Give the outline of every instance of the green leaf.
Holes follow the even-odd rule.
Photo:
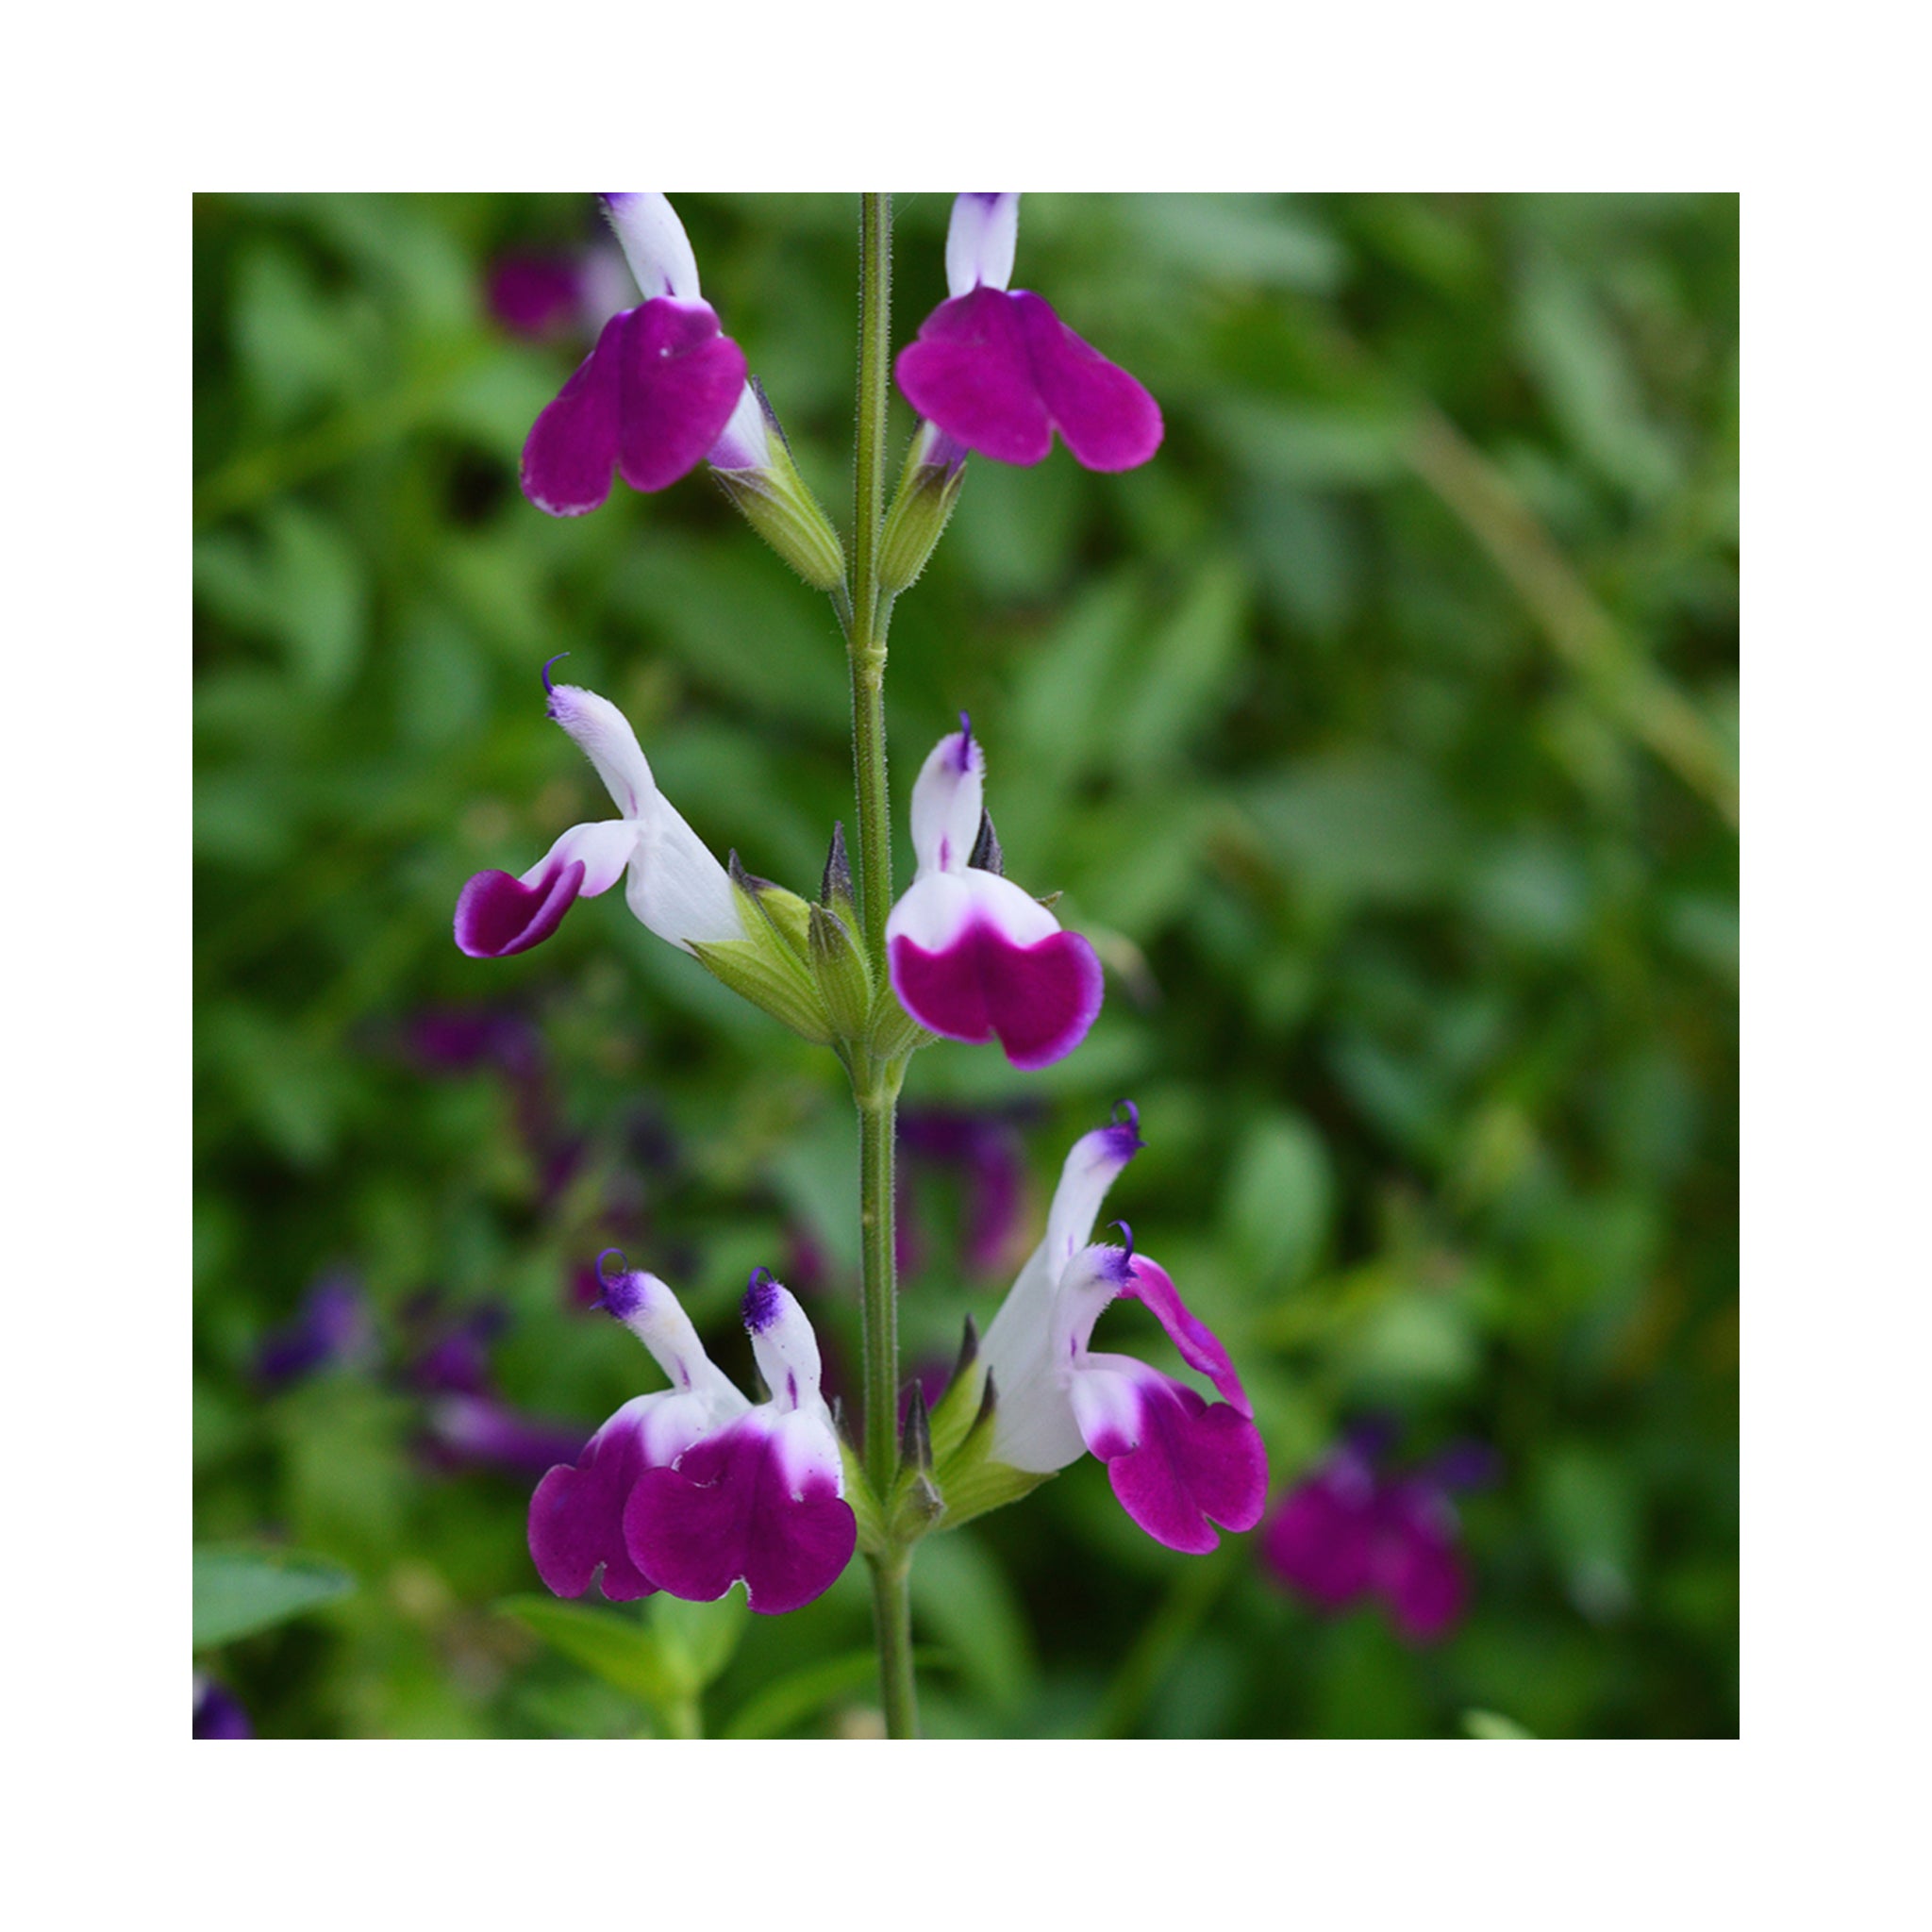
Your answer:
[[[1037,1673],[1026,1619],[998,1561],[981,1545],[964,1535],[930,1538],[922,1543],[912,1575],[915,1618],[941,1635],[953,1650],[961,1674],[977,1694],[1005,1715],[1018,1711],[1033,1697]]]
[[[687,1695],[694,1696],[723,1673],[735,1655],[751,1616],[746,1594],[734,1589],[713,1603],[688,1602],[662,1592],[651,1599],[646,1612],[651,1634],[657,1640],[663,1660]]]
[[[1332,1215],[1333,1179],[1326,1149],[1311,1124],[1295,1112],[1271,1109],[1250,1126],[1230,1172],[1224,1206],[1224,1222],[1235,1250],[1258,1286],[1275,1288],[1296,1285],[1308,1274],[1324,1247]]]
[[[853,1651],[800,1669],[765,1687],[745,1703],[721,1733],[724,1738],[743,1740],[779,1737],[836,1699],[868,1690],[876,1685],[878,1665],[875,1653],[868,1649]],[[923,1671],[944,1663],[945,1653],[921,1647],[914,1652],[914,1668]]]
[[[1240,671],[1241,651],[1245,641],[1246,584],[1243,571],[1228,558],[1216,557],[1205,563],[1176,608],[1136,656],[1137,682],[1123,714],[1113,719],[1119,762],[1126,767],[1158,768],[1174,764],[1191,741],[1227,704]]]
[[[1473,1739],[1493,1740],[1532,1739],[1536,1735],[1512,1719],[1491,1710],[1472,1708],[1463,1712],[1461,1722],[1466,1734]]]
[[[325,1559],[297,1553],[238,1545],[207,1545],[193,1552],[193,1647],[198,1650],[225,1643],[274,1625],[350,1592],[356,1579]]]
[[[495,1606],[499,1613],[513,1617],[552,1647],[616,1687],[627,1690],[663,1712],[687,1702],[690,1692],[687,1661],[671,1662],[658,1632],[630,1622],[619,1612],[532,1595],[504,1598]]]

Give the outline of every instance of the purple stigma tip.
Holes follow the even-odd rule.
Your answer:
[[[1139,1125],[1139,1117],[1137,1105],[1129,1099],[1123,1099],[1115,1103],[1110,1116],[1116,1124],[1128,1124],[1138,1135]]]
[[[636,1313],[644,1302],[645,1294],[635,1274],[626,1274],[606,1282],[599,1305],[618,1321],[625,1322]]]
[[[779,1311],[779,1285],[767,1268],[761,1267],[753,1270],[742,1306],[742,1316],[747,1331],[754,1335],[761,1334],[776,1321]]]
[[[572,653],[567,651],[554,655],[543,663],[541,674],[546,695],[554,696],[555,690],[550,677],[550,667]]]
[[[1120,1230],[1127,1258],[1131,1261],[1134,1252],[1134,1241],[1131,1226],[1122,1219],[1110,1224]]]

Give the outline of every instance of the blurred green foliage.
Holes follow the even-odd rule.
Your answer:
[[[1124,477],[973,463],[951,534],[896,615],[888,693],[900,808],[917,761],[962,707],[973,712],[1009,869],[1095,940],[1109,969],[1108,1003],[1085,1047],[1041,1075],[950,1043],[914,1060],[908,1106],[1030,1104],[1027,1246],[1067,1143],[1131,1093],[1149,1144],[1111,1197],[1241,1365],[1284,1489],[1356,1414],[1394,1415],[1409,1455],[1474,1435],[1499,1450],[1503,1478],[1463,1508],[1474,1602],[1448,1642],[1407,1650],[1373,1609],[1322,1619],[1267,1579],[1249,1536],[1201,1560],[1166,1553],[1128,1524],[1090,1459],[1011,1509],[923,1546],[914,1576],[926,1727],[939,1734],[1724,1735],[1737,1729],[1737,203],[1733,197],[1040,197],[1024,203],[1019,278],[1156,391],[1170,425],[1158,458]],[[836,1375],[856,1358],[854,1138],[838,1067],[737,1001],[603,899],[518,959],[467,960],[450,942],[453,900],[475,870],[529,865],[562,827],[606,808],[591,772],[543,717],[537,666],[549,656],[627,708],[666,791],[718,851],[807,891],[851,798],[842,654],[830,612],[759,545],[704,476],[560,524],[526,506],[514,481],[522,438],[583,346],[510,340],[482,300],[493,258],[591,241],[590,197],[203,197],[196,207],[196,1529],[205,1541],[289,1542],[355,1575],[355,1591],[213,1655],[265,1735],[579,1735],[871,1728],[862,1568],[805,1611],[704,1639],[627,1619],[629,1690],[541,1634],[523,1528],[529,1482],[425,1454],[434,1404],[404,1369],[423,1321],[499,1307],[491,1373],[517,1410],[588,1429],[656,1376],[633,1341],[573,1303],[572,1274],[612,1242],[674,1281],[732,1373],[749,1369],[730,1311],[754,1263],[807,1285]],[[762,377],[821,498],[847,516],[857,203],[834,197],[680,197],[711,300]],[[944,1355],[1006,1284],[959,1264],[958,1191],[924,1176],[909,1199],[924,1235],[903,1301],[909,1365]],[[255,1353],[326,1269],[350,1270],[375,1310],[375,1352],[271,1388]],[[437,1071],[412,1045],[425,1015],[455,1011],[526,1024],[546,1072]],[[897,339],[942,297],[943,196],[900,204]]]

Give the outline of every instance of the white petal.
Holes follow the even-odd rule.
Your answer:
[[[755,1412],[771,1416],[769,1426],[788,1488],[794,1498],[799,1497],[811,1477],[830,1480],[839,1495],[843,1493],[843,1466],[837,1437],[824,1404],[817,1400],[811,1407],[785,1413],[773,1407]]]
[[[697,265],[685,230],[666,196],[660,193],[604,194],[605,209],[642,293],[648,299],[668,295],[686,301],[700,299]]]
[[[1005,876],[977,868],[969,868],[960,875],[967,889],[974,915],[996,928],[1014,946],[1030,946],[1062,929],[1053,912]]]
[[[688,951],[691,944],[742,940],[747,937],[731,882],[725,869],[661,792],[646,800],[638,824],[639,841],[626,889],[627,903],[637,918],[655,934]]]
[[[962,193],[956,196],[948,234],[946,259],[949,294],[958,298],[983,285],[1004,291],[1010,283],[1016,246],[1019,195],[1015,193]]]
[[[563,833],[541,859],[521,876],[521,883],[533,888],[556,866],[582,861],[586,874],[577,892],[582,897],[597,896],[613,886],[637,849],[637,825],[625,818],[585,823]]]
[[[1117,1122],[1083,1136],[1068,1154],[1049,1213],[1047,1234],[1021,1272],[985,1337],[981,1351],[996,1383],[995,1454],[1016,1467],[1044,1472],[1074,1460],[1083,1447],[1068,1394],[1069,1377],[1078,1371],[1095,1318],[1118,1290],[1119,1264],[1104,1259],[1122,1251],[1087,1248],[1092,1226],[1110,1183],[1141,1145],[1133,1122]]]
[[[766,416],[758,390],[748,381],[739,401],[707,459],[713,468],[727,471],[763,471],[773,466]]]
[[[1090,1358],[1074,1377],[1070,1389],[1070,1402],[1084,1446],[1109,1440],[1127,1447],[1139,1446],[1145,1407],[1141,1389],[1153,1373],[1132,1358],[1115,1356],[1097,1356]]]
[[[821,1356],[811,1324],[794,1296],[760,1270],[746,1296],[744,1309],[755,1358],[776,1407],[783,1413],[811,1406],[820,1400]]]
[[[1068,1155],[1050,1208],[1045,1249],[1053,1276],[1058,1282],[1075,1254],[1088,1246],[1096,1219],[1111,1183],[1141,1146],[1135,1125],[1118,1121],[1081,1137]]]
[[[696,1402],[708,1427],[718,1425],[750,1410],[750,1402],[708,1358],[695,1329],[673,1292],[658,1276],[635,1271],[605,1283],[605,1304],[645,1346],[673,1383],[673,1393],[690,1396]]]
[[[966,729],[943,737],[925,761],[914,785],[911,805],[912,840],[920,872],[959,872],[966,867],[978,835],[982,811],[984,770],[984,751]]]
[[[614,705],[595,692],[561,683],[550,689],[547,712],[586,753],[624,818],[637,818],[645,800],[657,794],[651,770],[627,720]]]
[[[1129,1277],[1129,1257],[1124,1248],[1109,1245],[1091,1245],[1082,1248],[1062,1272],[1055,1292],[1050,1323],[1049,1352],[1059,1362],[1076,1367],[1086,1357],[1092,1330],[1102,1311],[1117,1297]]]
[[[972,913],[974,902],[971,889],[959,874],[934,872],[917,878],[893,907],[887,923],[888,942],[903,938],[929,953],[942,951],[958,939]]]
[[[1000,1337],[997,1351],[994,1333],[990,1330],[985,1348],[996,1392],[992,1457],[1018,1469],[1048,1474],[1076,1460],[1086,1447],[1068,1394],[1074,1365],[1053,1360],[1042,1340],[1034,1347],[1030,1314],[1041,1308],[1045,1298],[1020,1298],[1027,1279],[1024,1274],[993,1328],[1014,1308],[1015,1320]]]

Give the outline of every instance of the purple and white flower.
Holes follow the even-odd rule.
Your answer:
[[[1043,296],[1009,287],[1016,247],[1019,195],[969,193],[956,197],[945,253],[950,298],[930,315],[895,364],[900,389],[922,416],[968,448],[1002,462],[1029,466],[1047,457],[1057,429],[1076,460],[1092,471],[1121,471],[1147,461],[1161,442],[1164,423],[1154,398],[1134,377],[1105,358],[1063,324]]]
[[[696,261],[684,229],[664,194],[603,195],[604,208],[645,300],[610,317],[589,356],[537,420],[524,448],[521,475],[524,492],[539,508],[556,516],[580,515],[599,507],[608,495],[613,469],[633,490],[660,491],[691,471],[713,448],[746,391],[746,360],[701,293]]]
[[[962,714],[962,729],[942,739],[926,759],[913,789],[910,826],[918,866],[914,881],[893,908],[887,923],[888,961],[893,990],[909,1015],[935,1034],[975,1043],[997,1039],[1010,1062],[1025,1070],[1042,1067],[1066,1056],[1084,1039],[1103,1003],[1103,977],[1099,959],[1085,937],[1063,930],[1051,911],[1003,876],[983,804],[984,755]]]
[[[646,1273],[625,1273],[606,1283],[604,1305],[644,1342],[675,1386],[627,1402],[591,1439],[574,1467],[559,1465],[545,1475],[531,1501],[528,1541],[540,1574],[554,1593],[579,1596],[595,1578],[609,1600],[632,1600],[660,1589],[690,1600],[713,1600],[741,1579],[753,1609],[773,1615],[816,1599],[842,1572],[856,1548],[857,1520],[843,1497],[843,1468],[838,1438],[820,1389],[819,1353],[809,1322],[791,1293],[760,1269],[753,1276],[742,1310],[758,1367],[773,1393],[755,1407],[709,1360],[691,1323],[665,1284]]]
[[[689,952],[694,944],[743,940],[746,934],[727,872],[657,787],[648,763],[626,719],[609,701],[585,689],[550,683],[546,665],[547,712],[583,749],[617,806],[620,817],[579,824],[562,834],[540,861],[519,876],[490,870],[473,876],[459,895],[455,915],[455,942],[472,958],[501,958],[527,950],[551,935],[575,899],[601,894],[627,874],[626,901],[638,920],[653,932]]]
[[[646,1469],[633,1489],[625,1511],[625,1534],[634,1562],[662,1588],[688,1600],[712,1601],[742,1579],[754,1611],[788,1612],[819,1596],[842,1572],[856,1549],[857,1517],[843,1498],[843,1466],[838,1437],[821,1390],[821,1354],[809,1321],[791,1292],[759,1269],[754,1274],[742,1306],[757,1364],[772,1398],[666,1460]]]
[[[1130,1231],[1124,1245],[1091,1244],[1092,1227],[1109,1185],[1141,1146],[1132,1104],[1124,1104],[1125,1117],[1082,1137],[1068,1156],[1050,1210],[1046,1235],[1017,1278],[980,1347],[996,1393],[991,1457],[1022,1471],[1050,1474],[1090,1450],[1106,1462],[1113,1491],[1131,1518],[1158,1541],[1174,1550],[1202,1554],[1218,1546],[1216,1528],[1244,1531],[1259,1521],[1266,1501],[1267,1459],[1250,1403],[1223,1345],[1187,1308],[1164,1268],[1133,1251]],[[1193,1387],[1127,1356],[1093,1352],[1089,1345],[1096,1320],[1110,1302],[1121,1296],[1141,1300],[1159,1321],[1188,1367],[1207,1377],[1220,1400],[1209,1402]]]

